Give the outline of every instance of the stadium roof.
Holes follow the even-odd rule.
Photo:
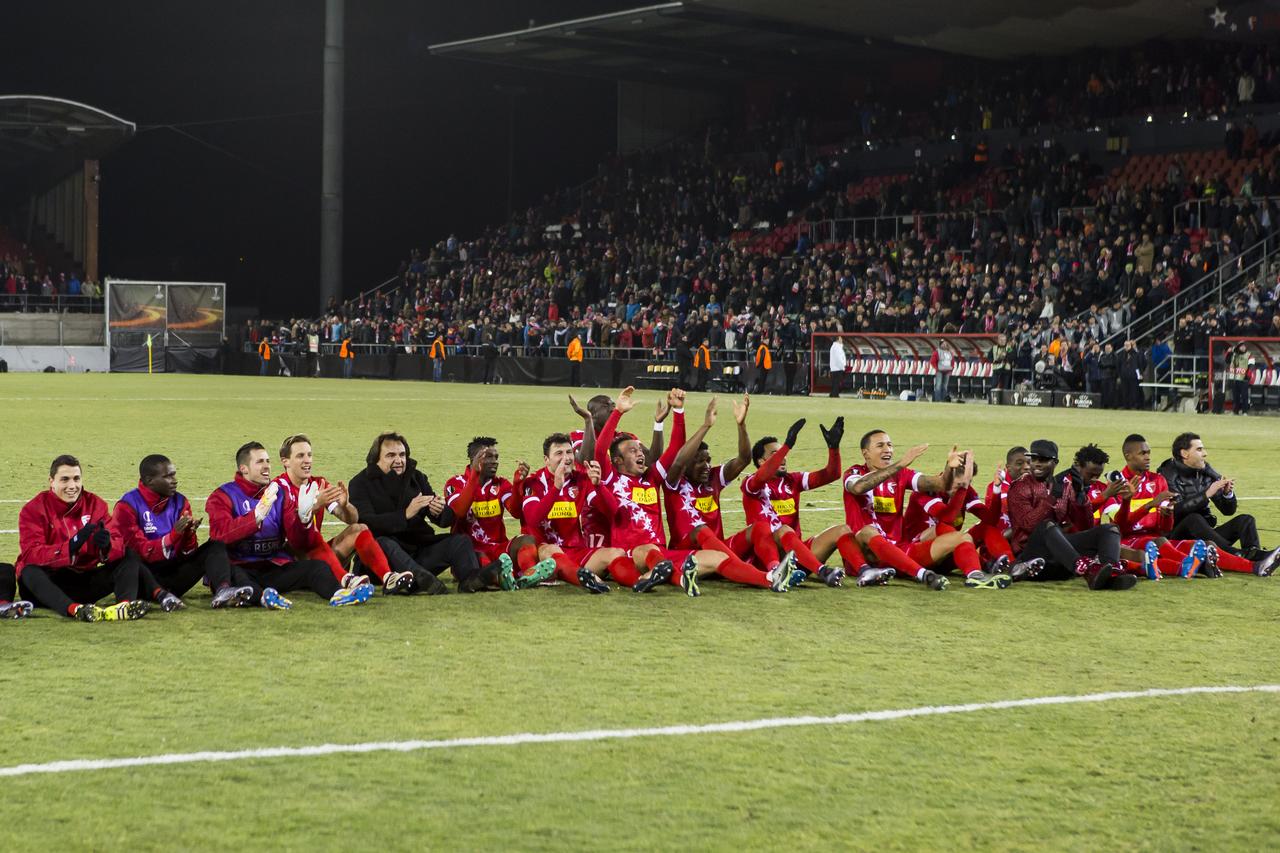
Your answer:
[[[1016,4],[1003,0],[898,0],[892,4],[874,0],[686,0],[630,9],[431,46],[432,54],[519,67],[616,79],[689,84],[726,82],[777,71],[839,65],[846,69],[886,59],[901,59],[906,51],[925,49],[991,59],[1006,59],[1024,55],[1063,54],[1091,48],[1123,46],[1157,38],[1191,38],[1205,31],[1205,10],[1212,8],[1214,0],[1043,0]]]
[[[0,95],[0,175],[7,177],[37,173],[49,178],[59,171],[68,171],[85,159],[101,158],[131,138],[137,129],[134,123],[92,106],[65,99],[34,95]]]

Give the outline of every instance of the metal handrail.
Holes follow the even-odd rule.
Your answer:
[[[871,223],[871,239],[876,240],[881,238],[880,223],[885,223],[886,233],[890,222],[893,226],[892,239],[899,239],[904,225],[908,226],[908,234],[923,226],[925,220],[939,219],[957,214],[962,218],[972,218],[979,215],[987,215],[1000,212],[988,208],[976,211],[969,209],[922,213],[910,213],[857,217],[828,218],[814,222],[803,221],[798,224],[802,232],[807,230],[814,244],[838,242],[836,236],[838,226],[850,223],[850,237],[858,237],[859,224]],[[816,239],[815,234],[819,231],[826,231],[826,239]]]
[[[1220,204],[1223,198],[1217,196],[1188,199],[1175,205],[1173,209],[1173,220],[1175,228],[1182,227],[1190,227],[1191,218],[1190,211],[1194,206],[1197,225],[1203,222],[1203,207],[1207,204]],[[1227,199],[1233,204],[1238,205],[1245,202],[1257,203],[1268,202],[1280,202],[1280,195],[1271,195],[1267,196],[1232,196]],[[1183,211],[1187,214],[1185,221],[1178,215]]]
[[[1228,276],[1232,282],[1243,282],[1242,286],[1252,279],[1255,269],[1265,270],[1267,264],[1272,260],[1277,248],[1272,237],[1268,234],[1240,253],[1232,264],[1222,265],[1207,273],[1163,303],[1140,316],[1132,319],[1121,329],[1112,333],[1100,343],[1114,342],[1133,336],[1135,327],[1148,334],[1164,325],[1176,324],[1177,319],[1191,309],[1207,301],[1216,294],[1216,303],[1221,303],[1226,289],[1228,266],[1236,267]],[[1244,259],[1256,250],[1261,251],[1261,257],[1245,266]],[[1160,317],[1150,321],[1150,328],[1142,329],[1140,324],[1166,312],[1168,317]],[[1202,284],[1216,277],[1217,287],[1202,288]],[[1179,308],[1179,298],[1185,300]],[[1230,291],[1231,296],[1239,288]]]
[[[93,296],[62,294],[47,295],[30,293],[22,294],[0,293],[0,313],[61,312],[90,313],[102,313],[104,309],[104,298],[100,296]]]

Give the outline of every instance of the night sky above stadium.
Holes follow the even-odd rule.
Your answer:
[[[102,268],[106,275],[228,281],[231,305],[258,306],[266,314],[314,313],[319,264],[319,206],[324,0],[202,3],[142,2],[89,4],[59,1],[13,5],[6,10],[5,47],[0,53],[0,87],[5,93],[50,95],[85,102],[138,123],[139,135],[103,163]],[[556,186],[584,181],[614,142],[614,87],[608,82],[532,73],[429,56],[428,45],[528,26],[531,4],[508,2],[426,3],[404,0],[348,0],[346,14],[347,97],[345,291],[349,295],[389,277],[410,248],[502,221],[506,207],[509,104],[515,101],[517,206]],[[536,4],[539,24],[626,7],[627,3],[560,0]],[[514,100],[494,87],[524,85],[528,94]]]

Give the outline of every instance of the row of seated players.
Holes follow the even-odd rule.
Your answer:
[[[497,440],[478,437],[466,448],[470,464],[437,496],[399,433],[379,434],[350,486],[312,474],[312,445],[305,435],[289,435],[278,452],[285,471],[273,479],[269,452],[253,441],[236,453],[237,474],[206,499],[211,536],[201,545],[191,504],[177,489],[177,469],[166,456],[149,455],[140,463],[140,482],[108,512],[106,502],[83,488],[78,459],[60,455],[52,463],[48,488],[25,505],[20,513],[20,553],[16,567],[0,563],[0,616],[23,617],[37,604],[82,621],[132,620],[157,603],[166,613],[184,608],[181,596],[204,580],[215,608],[251,605],[289,610],[286,592],[308,588],[336,606],[362,604],[375,594],[369,571],[388,594],[446,593],[438,574],[448,567],[463,592],[526,589],[557,578],[597,594],[610,591],[606,578],[644,593],[669,583],[696,597],[705,574],[782,593],[812,577],[834,588],[851,572],[860,586],[880,585],[897,576],[942,591],[955,571],[971,589],[1007,589],[1014,581],[1083,578],[1090,589],[1131,589],[1139,578],[1218,576],[1225,570],[1268,576],[1278,555],[1261,547],[1252,517],[1237,514],[1233,481],[1212,471],[1200,437],[1184,432],[1158,473],[1150,470],[1151,450],[1143,436],[1131,435],[1122,444],[1126,467],[1104,478],[1108,456],[1093,444],[1080,449],[1067,472],[1057,475],[1058,447],[1044,438],[1010,450],[981,498],[971,485],[977,470],[974,453],[953,448],[942,473],[928,476],[909,467],[928,447],[914,446],[898,460],[888,433],[871,429],[860,440],[862,462],[841,472],[842,417],[820,431],[829,449],[826,467],[806,473],[788,472],[785,461],[806,422],[793,423],[782,443],[770,435],[752,444],[747,431],[748,396],[733,405],[738,454],[717,467],[704,440],[718,416],[714,397],[699,428],[686,436],[682,390],[658,402],[651,445],[617,429],[635,403],[631,387],[613,399],[597,395],[584,410],[570,398],[584,429],[546,437],[540,471],[519,462],[513,481],[498,476]],[[806,539],[801,532],[800,494],[842,479],[845,521]],[[746,527],[726,537],[720,507],[722,492],[754,462],[754,470],[740,483]],[[330,540],[321,533],[326,512],[343,528]],[[664,420],[673,412],[672,439],[663,451]],[[520,522],[520,535],[507,537],[506,515]],[[1233,519],[1216,527],[1209,504]],[[113,592],[117,603],[105,608],[95,603]],[[842,566],[825,564],[838,551]],[[663,536],[663,505],[670,535]],[[966,513],[978,521],[965,529]]]

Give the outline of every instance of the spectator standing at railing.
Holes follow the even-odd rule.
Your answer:
[[[946,402],[949,398],[949,382],[954,366],[956,354],[950,343],[943,339],[935,348],[930,358],[930,366],[935,370],[934,379],[933,402]]]
[[[575,333],[568,344],[566,354],[569,361],[571,374],[570,379],[570,385],[574,387],[581,387],[581,370],[583,358],[583,347],[580,337]]]
[[[342,374],[344,379],[352,379],[354,359],[354,352],[351,346],[351,339],[348,337],[342,340],[339,351],[339,355],[342,365]]]
[[[442,375],[444,364],[446,357],[446,349],[443,337],[437,336],[431,344],[429,355],[433,363],[433,381],[438,383],[442,381]]]

